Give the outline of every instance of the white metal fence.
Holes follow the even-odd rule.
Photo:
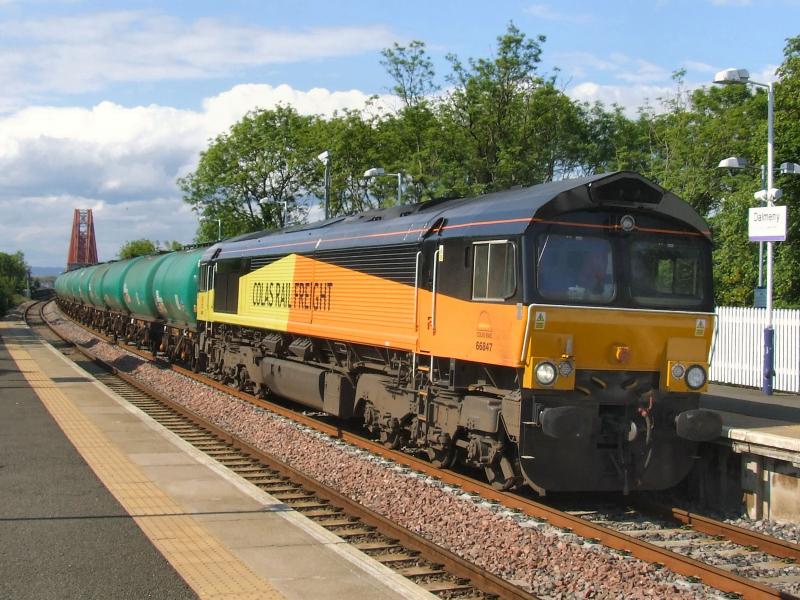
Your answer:
[[[715,382],[758,387],[762,386],[763,356],[763,332],[766,322],[766,309],[728,307],[717,307],[718,325],[716,344],[710,371],[710,380]],[[773,325],[775,332],[775,369],[774,390],[800,393],[800,310],[773,310]]]

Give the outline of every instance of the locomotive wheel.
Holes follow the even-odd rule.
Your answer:
[[[492,464],[484,467],[484,471],[488,482],[496,489],[503,490],[507,490],[517,485],[518,481],[513,465],[507,457],[503,456]]]
[[[380,436],[384,446],[390,449],[396,450],[401,448],[403,444],[403,441],[401,433],[399,430],[394,430],[389,432],[382,431]]]
[[[441,468],[448,468],[452,467],[455,461],[456,454],[454,445],[450,444],[446,449],[436,449],[430,447],[426,449],[427,455],[429,460],[434,467]]]

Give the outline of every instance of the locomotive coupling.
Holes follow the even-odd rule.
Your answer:
[[[701,442],[712,441],[721,435],[722,427],[722,421],[720,415],[716,412],[704,409],[695,409],[682,412],[675,419],[676,431],[678,436],[694,442]]]

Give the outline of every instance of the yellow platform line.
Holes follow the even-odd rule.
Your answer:
[[[34,391],[69,439],[105,486],[111,492],[155,546],[200,598],[219,600],[267,600],[284,598],[268,582],[254,574],[251,570],[203,528],[172,499],[152,483],[147,476],[118,449],[54,384],[41,370],[25,349],[6,340],[4,345]]]

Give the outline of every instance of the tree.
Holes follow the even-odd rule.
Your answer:
[[[800,35],[787,39],[784,51],[784,59],[777,72],[780,79],[775,88],[775,163],[789,162],[800,163]],[[782,204],[788,205],[787,241],[776,244],[775,277],[775,290],[776,305],[788,307],[800,307],[800,279],[797,275],[800,271],[800,176],[793,175],[780,178],[775,185],[783,190]]]
[[[199,237],[215,239],[216,233],[208,235],[218,219],[222,219],[223,237],[252,231],[286,226],[286,219],[301,220],[307,212],[307,208],[296,201],[319,184],[320,176],[316,156],[319,152],[314,129],[316,117],[300,116],[293,107],[279,106],[270,110],[254,110],[230,128],[229,132],[217,136],[206,151],[202,152],[197,170],[178,181],[184,195],[184,200],[199,214],[208,219],[200,225]]]
[[[407,108],[413,107],[425,102],[428,95],[438,89],[434,82],[434,71],[433,64],[427,53],[424,42],[414,40],[407,46],[402,46],[397,43],[381,52],[383,58],[380,62],[395,83],[392,91],[399,96]]]
[[[156,253],[158,248],[158,243],[145,239],[139,239],[126,242],[122,245],[118,253],[119,258],[122,260]]]
[[[471,191],[478,192],[503,189],[518,183],[513,165],[521,152],[528,147],[518,127],[526,110],[526,101],[535,89],[543,84],[543,79],[536,73],[541,59],[541,46],[546,37],[529,38],[510,22],[505,34],[499,37],[497,55],[494,59],[470,59],[466,66],[454,55],[448,55],[452,70],[449,80],[455,87],[445,106],[444,116],[464,132],[463,140],[468,143],[466,163]]]
[[[365,170],[376,166],[386,164],[381,152],[380,134],[373,121],[366,121],[358,111],[345,111],[330,120],[319,132],[322,139],[320,145],[330,150],[333,157],[331,178],[330,211],[331,216],[352,214],[380,206],[382,194],[370,196],[369,191],[369,182],[362,177]]]
[[[401,99],[404,105],[396,114],[390,115],[376,124],[381,141],[381,149],[388,153],[387,164],[392,171],[398,171],[410,177],[412,184],[405,193],[415,201],[420,201],[441,195],[440,184],[442,163],[437,138],[441,136],[440,122],[435,112],[435,106],[429,96],[439,88],[434,82],[433,64],[423,42],[415,40],[405,47],[395,43],[393,48],[383,50],[381,64],[396,84],[392,89]],[[387,186],[378,184],[379,189]]]
[[[4,315],[7,310],[13,304],[15,296],[23,293],[26,288],[29,269],[25,262],[23,252],[17,252],[13,254],[8,254],[0,252],[0,315]]]
[[[640,112],[638,119],[632,120],[624,114],[622,107],[613,104],[609,110],[601,103],[597,102],[592,105],[585,104],[581,106],[581,118],[583,122],[580,143],[582,147],[580,151],[582,168],[588,173],[600,173],[621,170],[644,171],[648,169],[650,156],[648,151],[650,123],[644,112]]]

